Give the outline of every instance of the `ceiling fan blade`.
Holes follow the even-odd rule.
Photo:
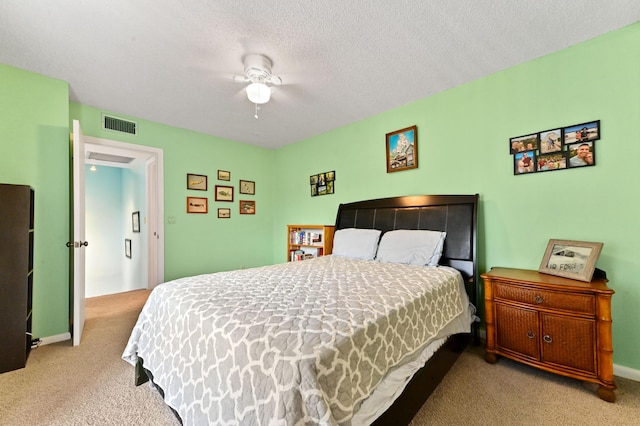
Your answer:
[[[280,86],[282,83],[282,79],[278,76],[270,75],[265,81],[276,86]]]
[[[234,77],[233,75],[233,80],[237,83],[245,83],[250,81],[247,77],[243,76],[235,75]]]

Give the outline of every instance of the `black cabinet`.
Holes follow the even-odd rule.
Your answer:
[[[28,186],[18,185],[0,184],[0,346],[0,373],[15,370],[24,367],[31,347],[32,336],[33,247],[34,243],[34,190]]]

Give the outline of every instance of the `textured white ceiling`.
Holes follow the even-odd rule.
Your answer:
[[[277,148],[411,102],[639,21],[640,0],[519,0],[339,0],[242,0],[55,0],[1,0],[0,5],[0,62],[66,81],[70,87],[71,100],[109,112],[123,114],[269,148]],[[242,85],[234,82],[231,76],[243,73],[243,56],[253,53],[265,54],[273,61],[273,73],[282,77],[283,85],[261,109],[259,119],[254,119],[254,105],[247,100]]]

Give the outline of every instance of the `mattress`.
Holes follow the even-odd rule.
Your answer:
[[[163,389],[166,403],[176,411],[186,425],[213,424],[300,425],[304,424],[351,425],[354,415],[385,378],[407,361],[414,361],[429,343],[447,334],[469,330],[469,305],[460,273],[449,267],[430,267],[385,263],[333,256],[251,269],[187,277],[162,284],[154,289],[140,315],[122,357],[133,365],[141,358],[158,386]],[[452,324],[466,324],[466,330],[452,330]]]

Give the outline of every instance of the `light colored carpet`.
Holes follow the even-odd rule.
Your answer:
[[[32,351],[26,368],[0,375],[0,425],[180,425],[156,391],[145,385],[134,387],[134,368],[119,358],[142,306],[148,295],[147,291],[135,291],[87,299],[87,319],[81,345],[73,348],[69,342],[46,345]],[[543,372],[503,359],[494,365],[486,364],[481,347],[470,347],[463,354],[412,422],[410,426],[433,425],[621,425],[640,425],[640,383],[618,378],[617,402],[611,405],[596,397],[594,386]]]

